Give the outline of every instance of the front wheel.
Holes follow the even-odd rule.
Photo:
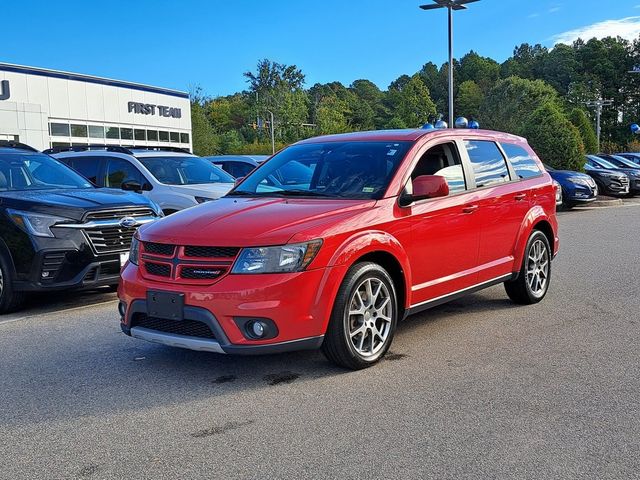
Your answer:
[[[16,292],[13,287],[13,269],[12,271],[10,260],[0,253],[0,314],[9,313],[18,309],[23,304],[25,296],[24,292]]]
[[[388,273],[379,265],[369,262],[355,264],[348,272],[338,292],[322,348],[324,354],[332,362],[343,367],[355,370],[366,368],[374,364],[384,356],[391,344],[395,331],[398,313],[397,298],[393,283]]]
[[[526,246],[522,265],[517,279],[508,281],[504,283],[506,291],[510,299],[516,303],[526,305],[540,302],[546,294],[549,288],[551,272],[551,250],[548,239],[544,233],[538,230],[534,230],[530,236]]]

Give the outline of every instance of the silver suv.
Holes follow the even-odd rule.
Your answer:
[[[44,152],[63,162],[81,174],[98,187],[118,188],[137,192],[158,204],[166,215],[225,195],[233,186],[234,178],[207,160],[197,157],[185,150],[172,147],[127,148],[118,146],[92,145],[85,146],[55,147]]]

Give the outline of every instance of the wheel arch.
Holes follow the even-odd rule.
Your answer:
[[[514,266],[519,268],[522,263],[525,248],[532,231],[538,230],[545,234],[548,240],[551,250],[553,256],[557,249],[557,241],[554,227],[555,219],[548,216],[541,206],[535,206],[527,214],[522,224],[515,244],[514,255]]]

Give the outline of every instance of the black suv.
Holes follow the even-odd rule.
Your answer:
[[[21,303],[26,292],[118,285],[120,268],[127,259],[133,234],[138,226],[155,220],[162,215],[158,207],[142,196],[120,190],[98,189],[74,171],[53,158],[25,145],[13,142],[0,141],[0,314],[16,309]]]

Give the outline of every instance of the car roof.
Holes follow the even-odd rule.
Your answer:
[[[240,162],[252,165],[257,165],[259,161],[263,160],[262,158],[258,159],[257,157],[263,157],[259,156],[251,157],[253,156],[233,155],[221,155],[219,156],[210,156],[202,157],[208,160],[215,162],[222,162],[229,161]],[[269,158],[265,154],[264,158]]]
[[[464,136],[483,137],[494,140],[507,140],[521,142],[525,142],[525,139],[511,134],[495,131],[488,130],[468,129],[401,129],[399,130],[383,130],[356,132],[315,137],[307,139],[297,142],[297,144],[305,144],[329,142],[360,141],[405,141],[414,142],[426,136],[437,138],[442,137],[457,137]]]

